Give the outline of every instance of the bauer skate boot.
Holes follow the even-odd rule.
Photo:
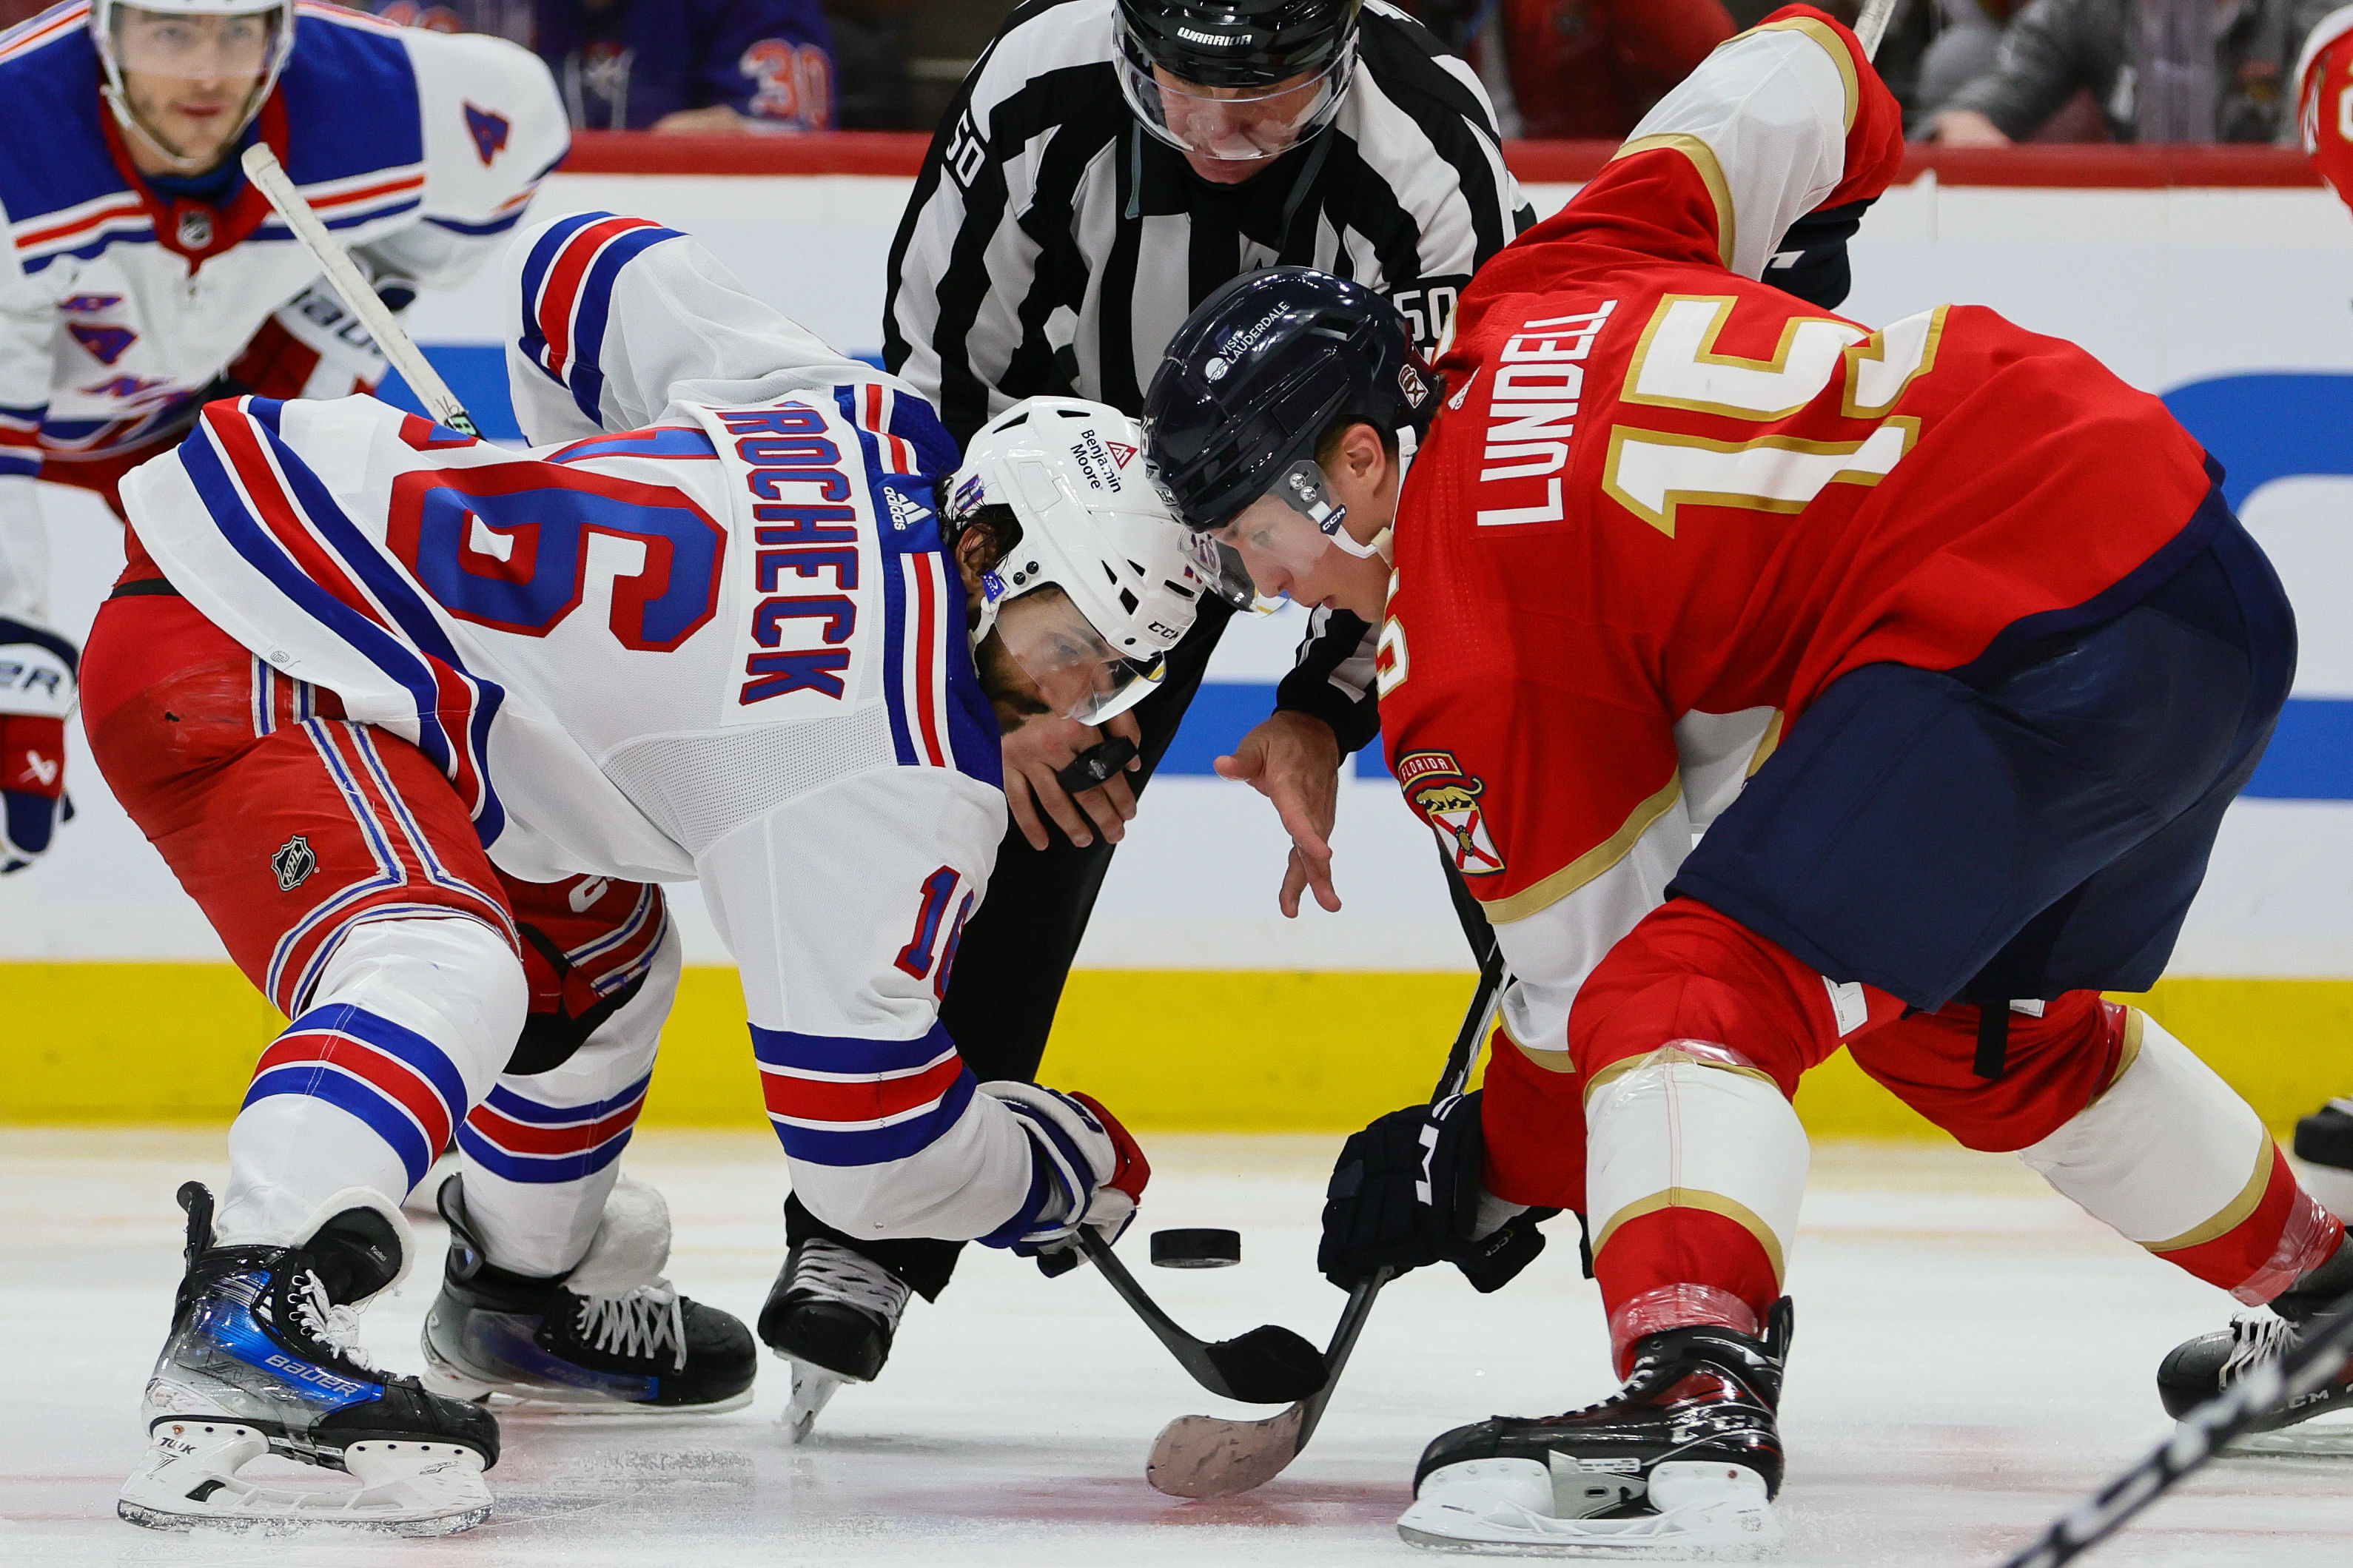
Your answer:
[[[2268,1306],[2236,1314],[2229,1328],[2195,1337],[2167,1354],[2157,1373],[2159,1396],[2168,1415],[2179,1421],[2259,1365],[2276,1361],[2295,1345],[2300,1330],[2353,1291],[2353,1240],[2348,1240],[2325,1263],[2308,1272]],[[2347,1361],[2324,1384],[2263,1418],[2253,1430],[2226,1446],[2223,1452],[2353,1456],[2353,1360]]]
[[[1416,1501],[1398,1521],[1399,1535],[1413,1544],[1447,1550],[1569,1555],[1614,1549],[1682,1549],[1745,1555],[1771,1548],[1780,1538],[1769,1504],[1780,1487],[1785,1461],[1775,1419],[1792,1317],[1786,1299],[1775,1308],[1769,1338],[1764,1340],[1710,1325],[1665,1330],[1637,1341],[1633,1366],[1620,1394],[1599,1405],[1550,1418],[1495,1418],[1443,1434],[1425,1449],[1416,1474]]]
[[[455,1397],[486,1402],[493,1396],[570,1414],[599,1415],[721,1413],[748,1405],[758,1359],[749,1331],[733,1315],[680,1296],[658,1272],[668,1259],[669,1225],[666,1206],[653,1188],[624,1179],[614,1189],[586,1257],[571,1272],[556,1277],[528,1277],[490,1264],[464,1203],[462,1176],[451,1175],[437,1197],[451,1237],[441,1290],[428,1313],[423,1334],[427,1387]]]
[[[871,1382],[882,1370],[912,1289],[880,1263],[827,1238],[812,1237],[794,1246],[757,1321],[760,1339],[792,1369],[792,1393],[785,1418],[788,1441],[797,1444],[806,1439],[818,1414],[843,1384]]]
[[[2304,1166],[2299,1177],[2307,1193],[2341,1219],[2353,1224],[2353,1099],[2337,1099],[2297,1123],[2292,1151]]]
[[[413,1378],[390,1378],[356,1346],[357,1308],[398,1280],[410,1247],[405,1226],[388,1203],[357,1188],[335,1195],[293,1247],[212,1245],[213,1198],[200,1184],[187,1183],[178,1194],[188,1219],[186,1270],[178,1292],[173,1328],[143,1396],[151,1449],[121,1490],[117,1511],[126,1521],[156,1529],[227,1527],[268,1530],[327,1523],[410,1535],[455,1533],[484,1521],[492,1503],[482,1474],[499,1457],[498,1424],[488,1411],[428,1393]],[[240,1479],[238,1469],[268,1453],[351,1476],[355,1486],[333,1489]]]

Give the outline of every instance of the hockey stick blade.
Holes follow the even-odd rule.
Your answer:
[[[2348,1355],[2353,1355],[2353,1295],[2347,1296],[2310,1326],[2310,1331],[2288,1354],[2251,1369],[2213,1399],[2190,1411],[2167,1440],[2091,1498],[2053,1522],[2032,1545],[2007,1560],[2002,1568],[2060,1568],[2113,1534],[2148,1504],[2210,1461],[2223,1445],[2246,1432],[2267,1415],[2311,1393],[2339,1375]]]
[[[327,280],[438,424],[477,437],[480,432],[462,405],[380,299],[340,242],[334,238],[266,144],[257,142],[240,158],[244,172],[318,262]]]
[[[1323,1386],[1287,1411],[1250,1423],[1204,1415],[1181,1416],[1168,1424],[1155,1438],[1147,1458],[1146,1481],[1164,1494],[1195,1500],[1230,1496],[1254,1489],[1282,1472],[1312,1438],[1375,1301],[1391,1275],[1383,1268],[1353,1288],[1324,1360],[1326,1372]],[[1484,950],[1480,981],[1432,1098],[1435,1102],[1464,1089],[1480,1044],[1491,1026],[1504,979],[1504,961],[1491,937]]]
[[[1097,1234],[1083,1227],[1078,1233],[1079,1245],[1122,1298],[1202,1387],[1221,1397],[1250,1404],[1282,1404],[1311,1397],[1326,1384],[1325,1358],[1309,1342],[1290,1329],[1266,1324],[1229,1340],[1206,1343],[1184,1330],[1157,1305]]]
[[[1171,1421],[1156,1437],[1147,1459],[1146,1482],[1164,1494],[1196,1500],[1237,1495],[1256,1489],[1282,1472],[1311,1439],[1378,1292],[1390,1275],[1383,1268],[1355,1287],[1321,1364],[1326,1369],[1323,1387],[1275,1416],[1247,1422],[1204,1415],[1185,1415]]]

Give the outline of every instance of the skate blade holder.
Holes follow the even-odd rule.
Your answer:
[[[492,1507],[480,1452],[462,1445],[388,1439],[353,1442],[342,1451],[352,1486],[308,1485],[299,1481],[246,1480],[235,1472],[271,1451],[269,1437],[255,1427],[230,1421],[180,1420],[159,1421],[152,1430],[148,1457],[121,1489],[117,1512],[128,1521],[164,1531],[212,1528],[269,1533],[323,1526],[411,1536],[453,1534],[486,1521]]]
[[[1210,1227],[1159,1229],[1150,1236],[1150,1260],[1155,1267],[1189,1269],[1223,1268],[1239,1264],[1241,1257],[1240,1237],[1236,1230]]]
[[[1583,1468],[1557,1454],[1551,1467],[1532,1458],[1493,1458],[1446,1466],[1423,1479],[1416,1501],[1398,1521],[1398,1534],[1410,1544],[1451,1551],[1523,1555],[1604,1556],[1704,1552],[1711,1557],[1733,1559],[1762,1555],[1778,1547],[1782,1537],[1761,1476],[1751,1469],[1717,1461],[1666,1461],[1652,1468],[1647,1497],[1655,1512],[1628,1518],[1599,1519],[1577,1516],[1586,1509],[1608,1508],[1642,1485],[1630,1476],[1612,1486],[1609,1473]]]

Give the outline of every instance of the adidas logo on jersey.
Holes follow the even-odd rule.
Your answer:
[[[892,529],[898,532],[919,526],[932,519],[932,510],[915,500],[896,486],[885,480],[880,487],[891,517]]]

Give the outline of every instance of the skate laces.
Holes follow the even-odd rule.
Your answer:
[[[2232,1344],[2219,1374],[2221,1383],[2227,1385],[2258,1365],[2281,1354],[2293,1333],[2293,1325],[2266,1307],[2235,1315],[2231,1325]]]
[[[682,1299],[665,1278],[623,1297],[578,1296],[578,1331],[597,1351],[629,1358],[649,1359],[670,1348],[676,1371],[684,1372],[688,1360]]]
[[[791,1292],[804,1291],[878,1315],[894,1333],[911,1291],[909,1286],[878,1264],[830,1240],[814,1237],[800,1245],[788,1288]]]
[[[380,1370],[358,1342],[361,1325],[361,1309],[332,1302],[322,1280],[315,1271],[306,1270],[290,1283],[285,1298],[290,1310],[303,1333],[353,1367],[380,1375]]]

